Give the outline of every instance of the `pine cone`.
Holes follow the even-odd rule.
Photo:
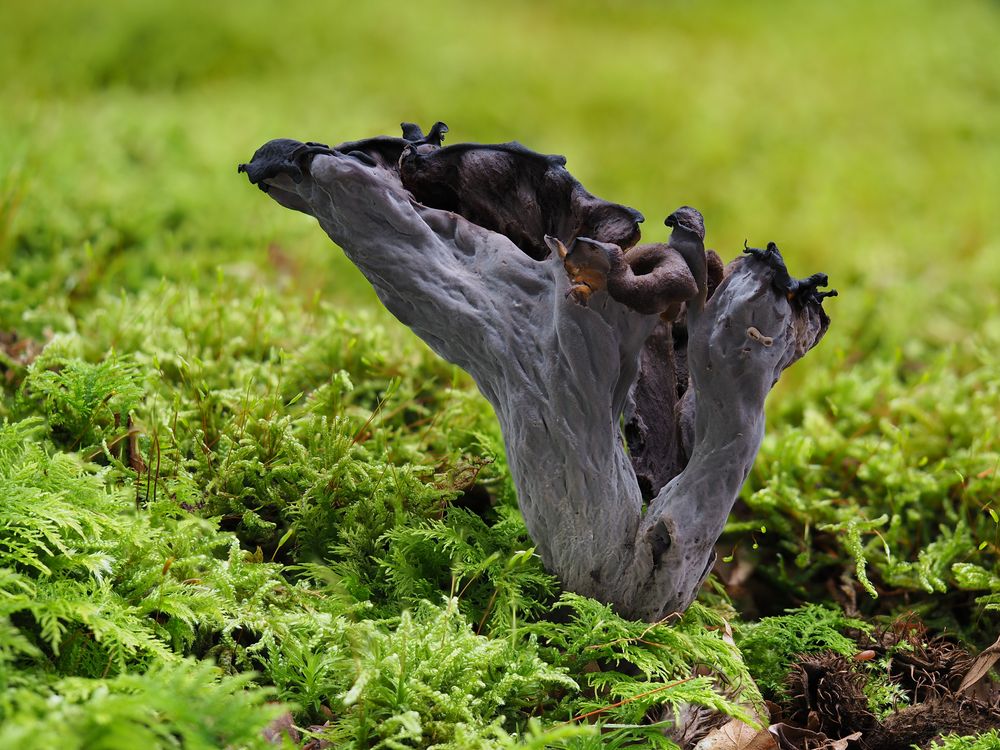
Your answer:
[[[888,629],[877,633],[873,637],[873,646],[883,653],[891,651],[890,679],[906,692],[913,705],[956,691],[972,663],[972,657],[961,647],[942,636],[927,639],[924,625],[908,620],[901,620]]]
[[[801,655],[789,675],[788,684],[790,711],[793,722],[835,738],[843,737],[856,732],[866,732],[878,725],[877,719],[868,708],[868,703],[863,691],[865,677],[856,670],[855,664],[835,653]]]
[[[938,740],[949,734],[976,735],[1000,727],[1000,708],[981,701],[949,694],[904,709],[886,718],[883,726],[864,738],[866,747],[879,750],[908,750],[915,745],[925,747],[933,740]]]

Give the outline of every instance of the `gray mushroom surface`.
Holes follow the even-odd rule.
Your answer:
[[[441,125],[427,138],[416,127],[404,127],[405,138],[380,137],[330,147],[284,139],[267,143],[240,170],[282,205],[309,213],[368,279],[385,307],[441,356],[468,371],[497,414],[524,519],[545,565],[571,590],[613,604],[622,615],[654,621],[691,604],[714,561],[714,547],[759,448],[764,430],[764,400],[782,371],[819,342],[830,322],[822,306],[825,275],[793,280],[773,242],[764,250],[751,249],[723,269],[717,255],[706,254],[704,221],[697,210],[683,206],[666,219],[674,231],[669,243],[637,247],[640,212],[592,196],[566,171],[562,160],[533,153],[518,144],[440,146]]]

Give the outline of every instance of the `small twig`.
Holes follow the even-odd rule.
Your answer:
[[[674,612],[661,619],[648,625],[641,634],[632,638],[622,638],[602,644],[597,644],[586,647],[588,650],[593,649],[605,648],[623,643],[638,642],[659,647],[666,647],[660,644],[644,640],[644,636],[652,630],[657,627],[668,624],[671,619],[679,619],[683,616],[679,613]]]
[[[573,722],[579,721],[640,699],[678,686],[694,680],[694,677],[689,677],[654,689],[619,701],[604,707],[576,716],[569,720],[560,724],[560,726],[564,726]]]
[[[499,590],[497,587],[492,594],[484,611],[484,613],[479,623],[476,632],[476,636],[480,635],[485,623],[490,615]]]
[[[390,385],[386,392],[362,427],[356,433],[352,440],[352,445],[360,442],[362,437],[368,429],[390,396],[393,395],[395,389]]]

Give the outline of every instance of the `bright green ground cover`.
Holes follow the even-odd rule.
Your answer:
[[[737,684],[747,665],[765,690],[792,654],[748,619],[806,603],[830,602],[833,586],[849,587],[867,619],[909,609],[979,646],[994,640],[1000,607],[1000,427],[1000,67],[998,6],[987,2],[798,4],[525,3],[184,3],[158,7],[121,2],[4,4],[0,12],[0,628],[0,747],[262,747],[260,729],[289,703],[300,726],[329,722],[328,733],[342,747],[601,747],[648,735],[633,727],[653,708],[691,700],[738,712],[705,678],[683,682],[696,662],[712,663]],[[569,167],[594,193],[641,208],[648,217],[646,239],[663,239],[662,217],[685,202],[704,210],[711,243],[729,258],[744,244],[777,240],[795,272],[827,271],[843,296],[826,303],[835,323],[826,341],[788,374],[771,403],[769,436],[723,545],[752,577],[729,594],[707,593],[682,621],[648,630],[588,601],[563,594],[534,558],[515,504],[494,419],[464,375],[438,360],[376,306],[363,281],[310,220],[275,207],[234,172],[263,140],[282,135],[331,142],[394,130],[400,119],[449,122],[453,140],[510,141],[569,156]],[[837,648],[843,621],[831,614],[802,647]],[[464,509],[460,495],[476,483],[495,503],[484,519]],[[594,717],[626,728],[598,737],[573,718],[625,701]],[[732,623],[744,654],[725,641],[723,619]]]

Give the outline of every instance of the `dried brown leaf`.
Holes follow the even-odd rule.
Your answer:
[[[973,661],[967,673],[957,691],[960,694],[968,690],[985,677],[990,670],[1000,658],[1000,637],[996,642],[982,651]]]
[[[858,740],[862,735],[860,731],[838,739],[831,739],[822,733],[782,723],[770,725],[768,732],[775,738],[777,750],[847,750],[849,743]]]
[[[737,719],[733,719],[707,736],[698,743],[695,750],[778,750],[778,746],[773,736],[765,729],[757,729]]]
[[[264,739],[268,742],[275,745],[281,745],[285,737],[296,743],[300,742],[302,738],[301,734],[295,725],[293,715],[289,712],[285,712],[270,722],[263,730]]]

